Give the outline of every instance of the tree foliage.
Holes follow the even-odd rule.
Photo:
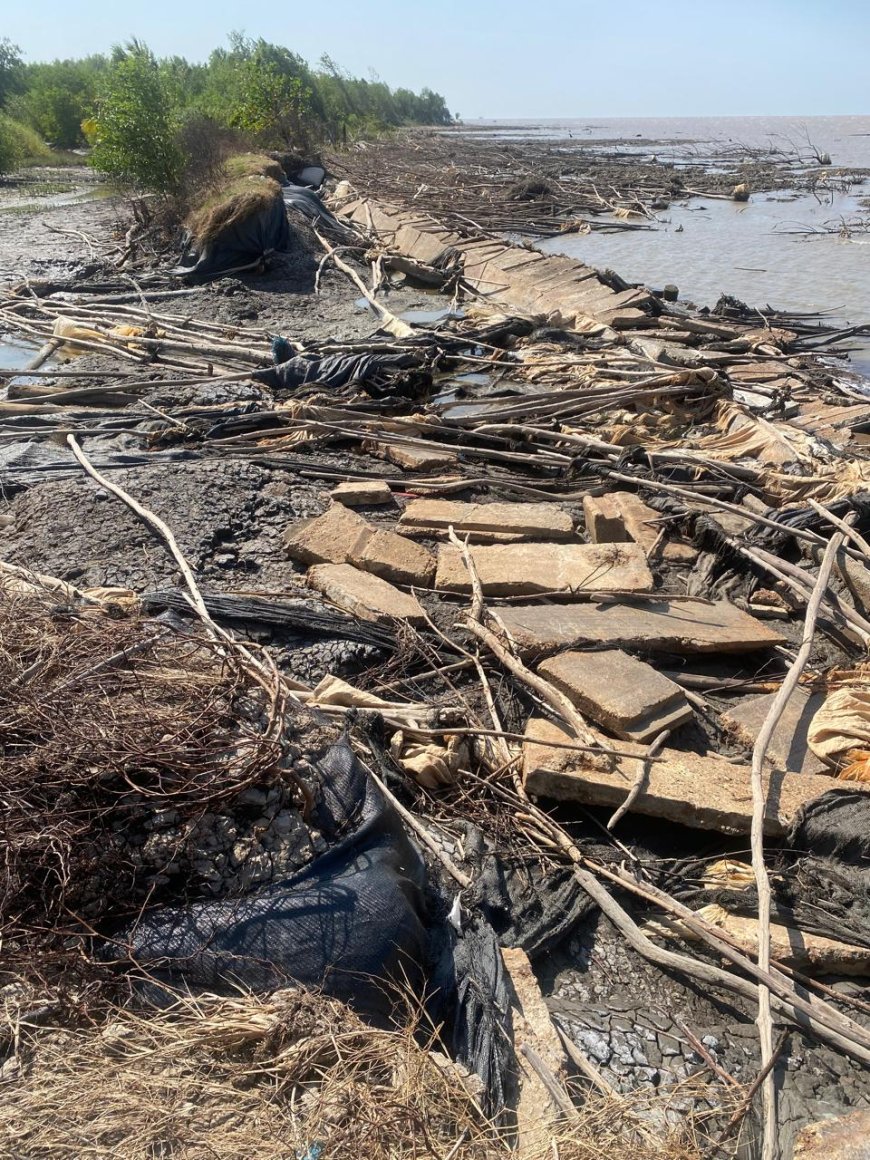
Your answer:
[[[101,55],[81,60],[69,60],[32,64],[24,66],[22,92],[10,101],[11,108],[18,119],[29,125],[47,141],[58,148],[71,149],[84,143],[82,122],[93,115],[99,82],[109,63]]]
[[[0,108],[54,146],[68,149],[95,142],[94,163],[122,184],[164,193],[176,190],[193,125],[198,139],[203,139],[204,127],[211,126],[217,139],[221,133],[241,132],[252,146],[305,152],[323,142],[338,143],[405,124],[451,124],[452,117],[442,96],[425,87],[418,94],[405,88],[393,90],[376,76],[352,77],[326,55],[312,68],[302,57],[283,46],[233,32],[227,46],[213,50],[206,63],[192,63],[178,55],[157,60],[145,45],[134,42],[105,56],[40,63],[23,63],[18,49],[7,40],[0,40]]]
[[[174,193],[180,183],[184,159],[176,140],[177,122],[165,79],[153,55],[147,47],[135,41],[120,51],[116,50],[98,89],[93,131],[94,145],[92,160],[95,166],[125,186],[167,194]]]
[[[19,48],[7,38],[0,38],[0,109],[4,108],[12,96],[19,91],[22,83],[22,76],[23,64]]]

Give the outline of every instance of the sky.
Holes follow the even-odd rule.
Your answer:
[[[870,51],[870,5],[864,0],[537,0],[312,0],[301,2],[198,0],[76,0],[3,0],[0,34],[14,41],[29,61],[73,57],[105,50],[134,36],[146,42],[158,56],[177,54],[201,61],[235,29],[285,45],[313,63],[325,52],[354,75],[375,74],[392,86],[436,89],[463,118],[563,118],[645,116],[868,114],[870,110],[867,58]]]

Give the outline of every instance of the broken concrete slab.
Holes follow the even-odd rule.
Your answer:
[[[285,534],[285,547],[290,557],[305,563],[322,564],[341,564],[350,563],[384,578],[400,583],[429,586],[435,571],[435,558],[428,550],[411,540],[394,532],[375,528],[358,514],[340,503],[335,503],[321,516],[292,524]]]
[[[540,255],[533,259],[519,247],[503,241],[462,237],[416,212],[365,199],[356,199],[342,206],[339,212],[382,239],[387,248],[423,262],[430,262],[448,246],[458,250],[464,257],[463,276],[491,302],[498,301],[530,313],[547,315],[558,312],[566,325],[588,330],[589,322],[627,327],[648,325],[649,317],[644,308],[650,301],[650,292],[634,288],[616,292],[601,279],[596,271],[571,258],[560,255]]]
[[[348,554],[348,561],[364,570],[396,583],[429,587],[435,574],[436,564],[435,558],[427,549],[404,536],[388,530],[373,529],[368,536],[359,538]]]
[[[810,974],[818,973],[857,976],[870,975],[870,948],[847,943],[792,926],[772,922],[770,926],[770,948],[772,957],[779,962]],[[757,918],[734,914],[715,903],[703,907],[694,913],[702,920],[726,932],[730,940],[751,957],[757,958],[759,941],[758,934],[759,922]],[[697,936],[680,921],[664,919],[647,924],[647,933],[660,932],[695,941]]]
[[[338,564],[346,562],[355,545],[369,536],[371,531],[370,527],[362,517],[341,504],[333,504],[320,516],[295,522],[286,529],[284,540],[285,549],[291,558],[307,564],[331,563]]]
[[[664,760],[649,765],[646,787],[631,809],[638,814],[665,819],[696,829],[708,829],[730,834],[747,834],[751,829],[752,801],[749,765],[735,765],[718,756],[706,756],[665,748],[658,756]],[[586,753],[550,747],[552,742],[572,744],[572,735],[549,721],[535,717],[528,722],[523,754],[523,777],[526,790],[532,794],[610,808],[621,805],[641,771],[645,746],[623,741],[621,748],[638,756],[611,758],[610,769],[596,768],[601,759]],[[763,833],[774,838],[784,835],[800,807],[838,785],[832,777],[772,771],[764,775],[767,802]]]
[[[501,502],[475,503],[434,499],[417,499],[408,504],[399,521],[402,528],[410,532],[436,534],[446,532],[451,525],[460,537],[470,533],[472,541],[510,536],[520,538],[556,541],[576,539],[570,514],[556,504],[544,502],[534,504]]]
[[[789,699],[769,744],[767,752],[768,759],[775,767],[793,772],[810,774],[827,772],[828,766],[813,753],[808,744],[807,735],[812,718],[825,701],[825,694],[812,694],[798,687]],[[776,696],[774,693],[742,698],[722,715],[722,724],[744,744],[750,747],[754,745]]]
[[[586,652],[568,651],[560,653],[538,666],[538,672],[564,693],[584,715],[620,738],[649,743],[665,729],[672,730],[692,719],[692,711],[682,688],[650,666],[619,649]]]
[[[458,463],[457,456],[449,452],[435,448],[430,449],[417,446],[393,444],[387,444],[385,456],[388,461],[406,470],[413,471],[432,471]]]
[[[339,607],[365,620],[386,621],[396,618],[419,624],[425,620],[424,610],[415,597],[403,592],[382,578],[343,563],[339,564],[321,564],[311,567],[307,574],[307,583]]]
[[[382,480],[350,481],[338,484],[330,493],[330,498],[335,502],[340,503],[348,507],[369,506],[389,504],[393,502],[392,493],[388,483]]]
[[[484,593],[491,595],[520,595],[549,592],[596,591],[652,592],[654,582],[642,549],[636,544],[603,545],[534,543],[517,543],[508,545],[473,546],[471,553]],[[435,586],[443,591],[470,592],[470,578],[460,551],[449,545],[441,545],[439,551]]]
[[[519,948],[502,948],[502,957],[514,991],[514,1037],[520,1071],[520,1089],[516,1105],[517,1128],[517,1157],[549,1153],[549,1140],[560,1109],[537,1070],[533,1066],[527,1053],[532,1053],[542,1061],[548,1072],[558,1082],[564,1084],[567,1077],[567,1058],[526,952]]]
[[[793,1156],[795,1160],[870,1160],[870,1110],[855,1110],[839,1116],[819,1120],[802,1128],[795,1139]]]
[[[708,602],[704,600],[660,598],[619,603],[577,603],[517,606],[500,610],[502,622],[523,652],[546,652],[593,643],[642,651],[681,653],[741,653],[782,644],[784,639],[768,625],[757,620],[726,601]]]
[[[648,556],[657,542],[662,525],[658,522],[661,518],[660,514],[646,504],[635,493],[620,491],[595,497],[585,496],[583,503],[587,532],[592,543],[598,544],[627,542],[632,541],[642,546]],[[697,558],[697,551],[689,544],[667,539],[662,547],[662,558],[675,563],[691,563]]]

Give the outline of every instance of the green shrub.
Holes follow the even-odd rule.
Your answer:
[[[50,150],[37,133],[27,126],[16,121],[0,112],[0,173],[9,173],[27,161],[39,161],[50,158]]]
[[[96,116],[89,131],[95,143],[90,162],[122,186],[169,196],[178,190],[185,160],[176,140],[176,121],[167,88],[155,58],[146,46],[133,42],[127,49],[117,52],[98,89]]]

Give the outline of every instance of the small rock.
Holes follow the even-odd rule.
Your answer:
[[[331,491],[330,498],[334,501],[349,507],[389,504],[393,503],[392,492],[386,481],[356,481],[352,482],[342,482]]]

